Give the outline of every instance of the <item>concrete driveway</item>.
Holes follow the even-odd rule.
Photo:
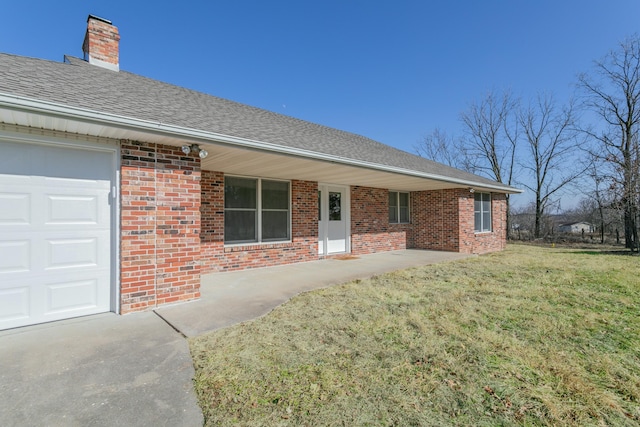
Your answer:
[[[192,385],[194,370],[186,340],[152,311],[121,316],[109,313],[0,332],[0,426],[202,426],[203,419]]]
[[[120,316],[111,313],[4,331],[0,331],[0,426],[202,426],[203,420],[193,388],[194,369],[185,336],[194,336],[264,315],[280,304],[302,292],[409,267],[459,259],[468,256],[454,253],[408,250],[369,255],[347,260],[334,259],[247,271],[209,274],[202,277],[202,297],[199,301],[161,308],[153,312],[136,313]]]

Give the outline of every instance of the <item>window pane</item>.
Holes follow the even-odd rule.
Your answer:
[[[399,203],[400,207],[404,207],[408,208],[409,204],[409,193],[399,193]]]
[[[257,192],[257,180],[244,178],[230,177],[225,177],[225,208],[241,208],[254,209],[256,208]]]
[[[476,232],[481,232],[482,230],[482,226],[481,222],[482,220],[482,216],[480,212],[475,212],[474,217],[475,226],[474,228]]]
[[[318,220],[321,221],[322,219],[322,210],[321,195],[321,191],[318,191]]]
[[[491,203],[489,197],[482,202],[482,209],[483,213],[490,213],[491,209]]]
[[[398,206],[397,201],[398,193],[396,192],[389,192],[389,207],[396,207]]]
[[[288,211],[263,211],[262,216],[262,241],[271,240],[285,240],[289,238],[288,229],[288,218],[289,216]]]
[[[224,221],[225,225],[224,234],[225,242],[246,241],[257,241],[256,230],[256,211],[233,211],[225,210]]]
[[[482,232],[491,231],[491,195],[488,193],[476,193],[474,197],[474,218],[475,226],[474,228],[476,232]]]
[[[398,192],[399,216],[399,222],[404,223],[409,223],[409,193]]]
[[[397,223],[398,221],[398,211],[397,207],[390,206],[389,209],[389,222],[392,223]]]
[[[401,205],[400,210],[400,222],[404,223],[408,223],[409,221],[409,208],[407,207],[402,207]]]
[[[341,221],[341,193],[337,192],[329,192],[329,221]]]
[[[289,182],[270,181],[264,180],[262,182],[262,209],[289,209]]]
[[[398,193],[396,192],[391,192],[390,190],[389,195],[389,222],[392,223],[397,223],[398,221]]]
[[[481,231],[490,231],[491,229],[491,225],[490,212],[483,212],[483,223],[482,228],[484,229]]]

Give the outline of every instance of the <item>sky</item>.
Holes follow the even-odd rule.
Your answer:
[[[592,71],[593,61],[601,58],[627,37],[640,32],[640,0],[325,0],[232,0],[139,2],[132,0],[4,1],[0,21],[0,52],[60,61],[65,54],[82,58],[82,43],[89,13],[112,21],[120,33],[120,69],[228,99],[365,136],[409,152],[433,129],[439,128],[454,136],[464,133],[459,114],[491,91],[509,90],[526,100],[541,92],[552,93],[560,103],[571,98],[578,73]]]

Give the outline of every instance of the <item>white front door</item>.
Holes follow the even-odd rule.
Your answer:
[[[98,151],[50,145],[11,142],[0,139],[0,330],[15,327],[110,311],[111,306],[112,276],[112,200],[110,196],[113,182],[114,162],[114,151]]]
[[[350,203],[348,189],[347,187],[327,185],[319,185],[318,197],[319,201],[319,254],[324,255],[338,253],[344,253],[349,251],[349,220],[350,216],[349,207]]]

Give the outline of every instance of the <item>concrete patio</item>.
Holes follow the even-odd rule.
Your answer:
[[[466,258],[471,255],[449,252],[415,250],[403,250],[365,255],[357,257],[333,258],[318,261],[234,272],[214,273],[202,276],[200,300],[183,304],[163,307],[154,311],[188,338],[262,316],[296,295],[308,291],[406,268]]]

